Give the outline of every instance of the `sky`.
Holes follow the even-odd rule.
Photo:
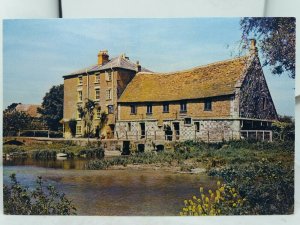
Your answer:
[[[63,75],[97,63],[97,55],[100,50],[107,50],[111,58],[124,53],[134,62],[139,61],[142,66],[156,72],[167,72],[186,69],[218,61],[229,59],[237,56],[241,32],[239,24],[239,18],[192,18],[188,19],[59,19],[37,20],[3,20],[3,76],[4,108],[15,102],[20,102],[24,104],[41,104],[43,98],[52,86],[63,83]],[[294,92],[295,82],[285,74],[279,76],[271,74],[270,69],[264,66],[264,73],[278,114],[294,116],[295,96]]]

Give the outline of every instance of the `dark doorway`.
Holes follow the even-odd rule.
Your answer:
[[[176,140],[179,140],[180,136],[180,126],[179,122],[174,122],[173,125],[176,137]]]
[[[159,152],[163,151],[164,149],[164,145],[157,145],[156,147],[156,151]]]
[[[130,141],[123,141],[123,144],[122,155],[129,155],[130,153]]]
[[[143,144],[138,144],[138,151],[139,153],[143,153],[145,149],[145,145]]]
[[[145,123],[140,123],[141,135],[141,139],[145,138]]]
[[[165,140],[172,141],[172,136],[173,132],[170,126],[168,125],[167,124],[164,128],[165,132]]]

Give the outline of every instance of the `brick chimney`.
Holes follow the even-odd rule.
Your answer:
[[[141,72],[141,64],[140,66],[139,61],[136,61],[137,72]]]
[[[256,46],[256,39],[250,39],[250,54],[253,55],[258,53],[258,50]]]
[[[98,57],[98,65],[103,65],[109,61],[109,57],[108,52],[107,50],[101,50],[100,52],[99,50]]]

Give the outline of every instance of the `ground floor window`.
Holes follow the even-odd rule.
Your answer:
[[[77,125],[76,128],[76,134],[81,134],[82,130],[80,125]]]

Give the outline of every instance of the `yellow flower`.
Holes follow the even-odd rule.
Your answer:
[[[236,203],[233,203],[233,207],[236,207]]]
[[[184,200],[184,204],[187,205],[188,203],[188,201],[186,200]]]
[[[193,196],[193,199],[196,200],[198,198],[195,196]]]
[[[206,196],[205,200],[208,204],[209,201],[209,198],[207,197]]]
[[[217,181],[217,186],[219,187],[221,185],[220,181]]]
[[[200,187],[200,193],[203,193],[203,187]]]
[[[213,191],[209,190],[209,194],[213,193],[211,192]]]

